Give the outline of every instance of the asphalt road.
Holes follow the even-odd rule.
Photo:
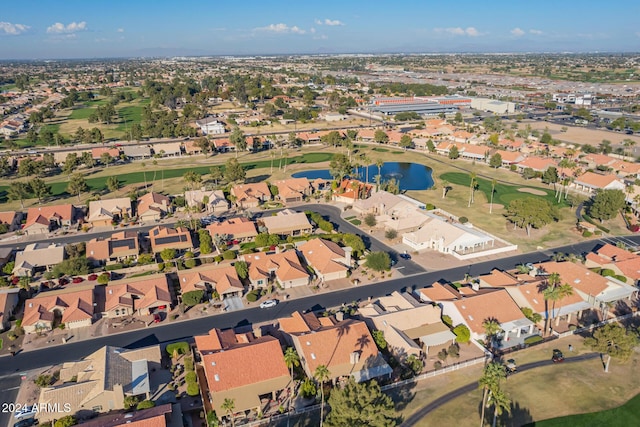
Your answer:
[[[402,423],[400,427],[409,427],[414,425],[428,414],[448,402],[454,399],[464,395],[478,388],[478,382],[476,381],[459,388],[433,401],[419,410]],[[523,372],[543,366],[548,366],[553,364],[551,357],[547,360],[539,361],[519,366],[517,372],[510,375],[516,375],[520,372]],[[565,359],[564,363],[571,363],[598,358],[600,354],[596,353],[590,353]],[[557,369],[562,369],[560,363]]]
[[[15,401],[21,381],[20,376],[15,375],[13,376],[0,378],[0,426],[5,426],[9,425],[12,426],[14,421],[13,413],[5,411],[6,407],[2,407],[4,403],[19,403],[24,404],[32,402],[17,402]]]

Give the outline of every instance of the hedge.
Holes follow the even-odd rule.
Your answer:
[[[118,270],[123,268],[123,264],[121,263],[114,263],[116,264],[112,264],[105,266],[105,270],[108,271]]]
[[[187,382],[187,383],[196,382],[197,380],[197,376],[195,372],[196,371],[190,371],[186,373],[185,378]]]
[[[198,396],[200,391],[199,390],[198,384],[194,382],[191,382],[187,384],[187,394],[190,396]]]
[[[527,345],[532,345],[537,343],[543,341],[543,339],[542,337],[538,335],[533,335],[535,336],[531,336],[524,339],[524,344]]]
[[[246,298],[248,302],[256,302],[259,297],[258,293],[255,290],[248,293],[247,292]]]
[[[172,343],[168,345],[167,345],[166,349],[167,353],[172,357],[174,353],[177,349],[178,354],[187,354],[189,351],[189,344],[186,342],[175,342],[177,343]]]

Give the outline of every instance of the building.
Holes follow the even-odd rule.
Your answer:
[[[306,234],[311,234],[313,230],[312,226],[304,212],[296,212],[289,209],[285,209],[272,216],[264,216],[261,220],[269,234],[277,235],[282,237],[293,236],[298,236]]]
[[[275,283],[284,288],[289,288],[308,285],[310,280],[310,276],[307,270],[301,263],[296,252],[292,250],[290,251],[275,253],[258,253],[241,255],[240,259],[248,263],[249,271],[249,278],[252,288],[264,288],[273,283]]]
[[[414,231],[429,219],[423,214],[425,205],[415,200],[403,195],[396,195],[383,191],[376,191],[367,199],[362,199],[354,201],[353,210],[363,215],[372,214],[376,216],[376,221],[386,229],[392,229],[398,231]]]
[[[556,162],[552,159],[532,156],[526,158],[522,161],[517,163],[516,166],[517,170],[521,173],[526,169],[532,169],[533,171],[542,173],[546,171],[550,167],[557,167]]]
[[[222,190],[207,190],[203,189],[185,191],[185,203],[191,208],[199,208],[203,207],[207,213],[213,213],[215,214],[225,212],[229,209],[229,204]]]
[[[234,401],[234,413],[252,411],[264,413],[271,401],[276,401],[285,389],[290,386],[291,378],[284,360],[284,355],[279,341],[274,337],[251,333],[237,334],[232,330],[221,331],[213,328],[208,335],[195,337],[196,346],[200,354],[206,380],[206,392],[202,394],[209,397],[212,408],[221,416],[227,413],[222,406],[226,398]]]
[[[26,235],[39,235],[46,234],[56,229],[63,228],[70,228],[76,221],[76,208],[71,204],[64,204],[66,205],[42,206],[30,208],[27,213],[27,219],[23,229]]]
[[[352,205],[356,201],[360,199],[365,199],[369,197],[374,187],[373,185],[356,180],[344,179],[340,184],[336,192],[333,196],[334,200],[340,202]]]
[[[290,317],[278,319],[280,329],[295,348],[300,358],[300,362],[307,376],[312,378],[318,366],[323,365],[328,369],[333,379],[353,376],[357,382],[361,382],[376,378],[390,375],[392,370],[379,352],[365,322],[351,319],[338,322],[331,317],[323,317],[319,318],[312,312],[304,314],[295,311]]]
[[[178,271],[179,286],[183,295],[186,293],[199,290],[203,290],[205,299],[212,298],[214,291],[219,295],[220,299],[224,299],[228,297],[241,296],[244,290],[244,286],[239,278],[235,267],[229,264],[219,266],[213,265],[207,265],[192,269]]]
[[[140,250],[138,231],[122,231],[114,234],[109,238],[96,238],[92,239],[86,243],[86,257],[93,265],[103,265],[112,262],[120,262],[129,259],[137,260]]]
[[[497,114],[507,114],[515,112],[515,103],[486,98],[477,98],[473,97],[475,98],[471,98],[471,108]]]
[[[7,211],[5,212],[0,212],[0,224],[6,224],[8,232],[14,231],[20,229],[20,224],[22,217],[22,213],[14,211]]]
[[[136,412],[115,411],[111,411],[107,414],[103,415],[82,423],[82,427],[176,427],[176,423],[182,423],[182,412],[180,404],[166,404],[147,409],[134,411]]]
[[[240,242],[252,240],[254,238],[258,235],[255,222],[241,216],[236,218],[231,218],[224,221],[215,222],[207,226],[207,230],[213,239],[217,236],[226,236],[227,240]]]
[[[182,155],[182,144],[179,142],[174,142],[170,143],[156,143],[152,145],[155,154],[163,157],[172,156],[178,156]]]
[[[123,147],[124,156],[128,158],[134,160],[146,159],[151,158],[152,155],[150,147],[145,145],[131,146],[133,145],[127,145]]]
[[[592,172],[585,172],[584,174],[574,179],[573,186],[579,190],[589,193],[595,193],[596,190],[620,190],[624,191],[626,187],[625,184],[614,175],[603,175]]]
[[[24,250],[16,252],[13,274],[19,276],[32,276],[35,271],[48,271],[57,264],[63,261],[65,255],[64,246],[54,243],[33,243],[27,245]]]
[[[457,101],[466,104],[470,104],[471,100],[466,98],[450,97],[426,98],[428,97],[407,97],[403,98],[395,97],[387,98],[374,98],[368,108],[372,111],[379,112],[386,115],[394,115],[404,112],[415,112],[421,115],[428,116],[437,116],[443,114],[455,114],[458,110]]]
[[[123,220],[127,220],[132,217],[131,199],[125,196],[124,198],[108,199],[89,202],[89,210],[87,220],[90,223],[95,227],[110,227]]]
[[[316,275],[322,282],[339,279],[347,277],[351,266],[351,253],[352,251],[350,247],[342,247],[331,241],[318,238],[307,241],[297,247],[301,253],[307,264],[312,267]]]
[[[79,418],[88,418],[100,413],[123,409],[124,396],[139,396],[146,400],[154,390],[151,386],[150,372],[161,369],[161,354],[159,346],[148,347],[135,350],[106,346],[79,361],[63,363],[58,384],[40,389],[38,404],[55,410],[38,412],[36,416],[41,423],[74,414]],[[139,427],[154,427],[163,424],[143,424]],[[135,423],[125,425],[134,427]],[[66,407],[70,410],[65,412]]]
[[[383,332],[390,351],[397,357],[405,357],[412,354],[419,357],[424,353],[428,353],[429,347],[455,342],[455,336],[441,320],[441,311],[439,307],[429,304],[422,304],[409,294],[394,291],[391,295],[379,298],[375,301],[359,309],[360,314],[365,320],[369,327]]]
[[[306,177],[301,178],[293,178],[275,181],[273,183],[278,189],[278,193],[276,197],[285,204],[297,202],[302,202],[304,198],[310,195],[313,190],[309,181]]]
[[[196,124],[200,129],[204,135],[217,135],[224,134],[226,130],[224,124],[220,122],[218,122],[216,118],[212,117],[208,117],[200,120],[196,120]]]
[[[94,319],[94,292],[93,285],[89,286],[77,287],[38,293],[35,297],[26,300],[22,325],[26,333],[31,333],[50,330],[62,324],[68,329],[74,329],[91,325]]]
[[[173,249],[177,251],[188,251],[194,248],[190,231],[185,227],[170,228],[163,226],[156,226],[149,231],[149,237],[151,244],[152,253],[159,253],[164,249]]]
[[[266,183],[262,182],[236,185],[231,188],[230,193],[235,199],[233,201],[239,208],[254,208],[271,199],[271,193]]]
[[[120,149],[116,147],[97,147],[91,149],[92,160],[101,161],[103,155],[108,154],[113,160],[118,160],[120,156]]]
[[[170,292],[168,279],[165,274],[158,274],[158,275],[138,277],[115,281],[110,282],[104,289],[105,299],[103,317],[113,318],[134,315],[146,316],[157,313],[169,311],[173,306],[173,299]]]
[[[152,221],[158,221],[169,213],[171,212],[171,203],[169,197],[155,192],[149,192],[138,198],[136,208],[136,212],[139,220],[143,222]]]
[[[594,251],[587,254],[585,261],[585,267],[592,268],[611,269],[616,274],[623,276],[629,279],[626,283],[637,284],[640,279],[640,255],[636,254],[624,249],[607,243]]]
[[[19,300],[19,288],[7,288],[3,289],[0,289],[0,331],[4,331],[10,329],[11,325],[10,319],[16,312]]]

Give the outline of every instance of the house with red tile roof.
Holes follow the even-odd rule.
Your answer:
[[[219,152],[223,153],[231,151],[235,151],[236,147],[231,142],[228,138],[217,138],[212,140],[212,144],[214,148],[217,152]]]
[[[151,248],[153,253],[160,253],[162,250],[167,248],[179,251],[186,251],[194,249],[192,238],[189,229],[183,227],[171,228],[163,226],[157,226],[149,230],[149,239],[151,243]]]
[[[468,144],[461,144],[459,148],[460,157],[464,159],[479,161],[484,161],[487,157],[490,150],[487,146],[474,145]]]
[[[519,284],[519,281],[513,276],[506,272],[497,269],[493,269],[489,274],[481,275],[478,277],[480,286],[485,287],[499,288],[513,286]]]
[[[103,415],[82,423],[83,427],[168,427],[173,426],[172,420],[180,420],[182,417],[182,412],[179,404],[173,404],[167,403],[167,404],[156,406],[150,409],[136,410],[135,412],[113,411]]]
[[[129,230],[112,234],[110,238],[104,238],[100,237],[92,239],[86,243],[86,256],[89,261],[95,265],[103,265],[110,262],[119,262],[128,259],[136,260],[140,251],[139,239],[138,232]]]
[[[312,188],[310,182],[305,176],[301,178],[292,178],[274,181],[273,184],[277,187],[278,191],[277,198],[284,203],[302,202],[306,196],[312,195]]]
[[[550,167],[557,167],[557,163],[553,159],[531,156],[516,164],[516,166],[519,172],[523,172],[525,169],[530,168],[537,172],[544,172]]]
[[[629,279],[626,283],[636,284],[640,279],[640,255],[631,252],[627,250],[607,243],[594,251],[586,254],[585,265],[588,268],[596,268],[609,269],[613,270],[616,274],[624,276]]]
[[[22,213],[14,211],[7,211],[3,212],[0,212],[0,224],[5,224],[7,227],[7,231],[14,231],[20,228],[20,222],[22,218]]]
[[[207,336],[196,336],[195,341],[201,358],[206,380],[205,385],[211,406],[218,414],[224,414],[223,404],[228,398],[234,402],[234,412],[256,411],[254,413],[265,413],[270,400],[277,400],[290,383],[291,379],[286,365],[280,343],[276,338],[269,336],[256,336],[252,333],[236,334],[233,330],[221,331],[213,328]]]
[[[172,209],[169,197],[159,193],[153,192],[149,192],[138,198],[136,206],[136,213],[140,221],[158,221],[166,215],[171,212]]]
[[[242,255],[239,259],[246,262],[249,268],[249,278],[252,288],[264,288],[274,282],[285,289],[300,286],[304,286],[309,284],[310,278],[308,271],[301,263],[295,250],[276,253],[264,253],[264,252]]]
[[[119,159],[121,153],[119,148],[115,147],[97,147],[91,149],[91,153],[93,160],[101,161],[102,157],[106,152],[110,157],[115,160]]]
[[[592,172],[585,172],[584,174],[574,179],[573,184],[572,185],[579,190],[590,193],[594,193],[597,189],[604,190],[624,190],[626,186],[622,181],[618,179],[616,175],[610,174],[604,175]]]
[[[256,237],[258,233],[255,222],[243,217],[239,217],[235,218],[231,218],[224,221],[215,222],[207,226],[207,230],[213,239],[216,235],[221,236],[227,236],[228,240],[247,241],[251,240]]]
[[[421,302],[434,303],[440,305],[439,303],[443,301],[453,301],[461,298],[461,295],[449,284],[434,282],[431,286],[420,289],[416,292]]]
[[[74,329],[91,325],[94,318],[94,292],[93,285],[77,288],[72,287],[65,289],[45,292],[41,292],[34,297],[26,300],[22,325],[27,334],[41,331],[48,331],[61,324],[65,324],[66,329]]]
[[[104,291],[105,298],[104,309],[102,316],[112,318],[134,315],[146,316],[159,312],[168,312],[173,306],[173,298],[170,291],[168,279],[165,274],[158,274],[158,275],[130,278],[114,281],[105,286]]]
[[[0,331],[4,331],[9,329],[11,325],[10,319],[16,312],[19,300],[19,288],[5,288],[0,290]]]
[[[323,365],[327,367],[332,378],[339,378],[353,376],[358,383],[375,378],[391,375],[392,370],[379,352],[365,322],[351,319],[338,321],[330,317],[317,318],[313,313],[302,314],[295,311],[290,318],[278,319],[280,329],[295,348],[300,358],[300,362],[307,376],[312,377],[317,367]]]
[[[350,247],[341,247],[334,242],[327,240],[316,238],[308,241],[298,246],[298,250],[300,251],[307,265],[313,268],[316,275],[323,282],[337,279],[346,278],[351,266],[351,253],[352,251]]]
[[[193,291],[200,290],[205,291],[205,298],[207,298],[215,292],[223,299],[229,296],[241,296],[244,290],[244,286],[238,276],[235,267],[229,264],[218,265],[207,265],[192,269],[178,271],[179,286],[182,294]]]
[[[23,229],[26,235],[39,235],[46,234],[55,229],[65,227],[69,227],[76,223],[76,208],[71,204],[65,204],[63,205],[41,206],[30,208],[27,213],[27,219]]]
[[[522,153],[515,151],[497,150],[493,150],[490,155],[500,154],[502,161],[502,166],[509,166],[513,164],[519,163],[525,159],[525,157]]]
[[[268,185],[264,182],[258,182],[256,183],[236,185],[231,188],[230,193],[235,199],[234,201],[235,205],[241,208],[254,208],[267,201],[271,200],[271,194]]]
[[[356,180],[350,179],[344,179],[340,184],[337,190],[334,194],[333,197],[335,201],[352,204],[359,199],[365,199],[369,197],[374,187],[373,185]]]
[[[584,164],[587,168],[591,169],[595,169],[599,166],[603,166],[612,167],[617,162],[616,158],[603,154],[595,153],[591,153],[579,158],[579,163]]]

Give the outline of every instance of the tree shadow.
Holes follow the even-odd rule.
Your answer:
[[[250,177],[245,180],[245,183],[248,184],[258,183],[263,182],[269,179],[270,175],[257,175],[259,176]]]
[[[505,410],[498,418],[497,425],[507,427],[518,427],[526,425],[530,425],[534,421],[532,416],[528,408],[521,406],[520,403],[516,401],[512,401],[510,406],[511,410],[508,414]],[[490,417],[492,423],[493,417],[493,412]]]

